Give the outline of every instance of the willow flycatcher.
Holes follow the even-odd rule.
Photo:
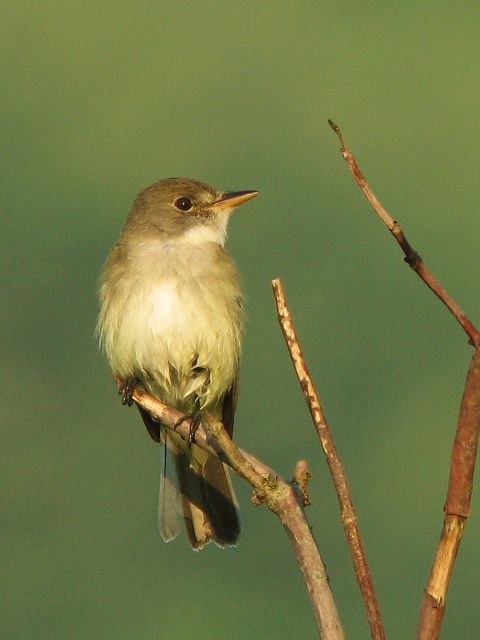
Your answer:
[[[124,380],[123,402],[130,404],[133,387],[140,383],[147,392],[176,408],[196,422],[206,411],[222,423],[232,436],[238,385],[238,373],[243,324],[242,295],[235,264],[224,248],[228,221],[234,209],[257,195],[257,191],[224,192],[204,183],[184,178],[169,178],[155,183],[137,196],[118,241],[108,257],[101,280],[100,295],[101,308],[98,321],[97,331],[113,372]],[[151,437],[164,445],[159,498],[159,529],[164,540],[169,541],[177,536],[183,515],[191,545],[199,550],[212,539],[221,547],[235,545],[240,532],[238,506],[227,467],[219,460],[164,428],[139,407],[144,422]]]

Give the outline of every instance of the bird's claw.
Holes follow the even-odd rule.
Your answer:
[[[195,440],[195,435],[201,422],[202,416],[200,410],[196,410],[189,414],[184,415],[176,422],[174,426],[174,430],[184,422],[190,419],[190,423],[188,439],[188,445],[190,449]]]
[[[133,402],[133,393],[138,383],[140,382],[138,378],[127,378],[119,388],[118,392],[121,397],[122,404],[128,406],[132,406]]]

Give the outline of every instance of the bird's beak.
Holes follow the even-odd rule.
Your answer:
[[[244,191],[228,192],[224,193],[220,199],[213,203],[214,210],[218,210],[233,209],[257,196],[260,192],[253,190],[246,190]]]

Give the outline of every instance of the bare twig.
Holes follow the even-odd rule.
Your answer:
[[[478,445],[480,422],[480,350],[476,347],[468,372],[460,410],[456,434],[452,450],[449,483],[446,501],[444,508],[445,515],[443,528],[429,580],[423,599],[417,636],[418,640],[438,640],[444,615],[446,598],[459,546],[470,510],[475,464]]]
[[[438,640],[444,615],[446,598],[458,550],[469,513],[473,486],[473,478],[478,446],[480,421],[480,333],[455,301],[430,271],[417,253],[407,241],[399,225],[387,212],[373,192],[359,168],[354,155],[348,147],[341,131],[335,123],[329,120],[329,124],[340,140],[342,155],[346,161],[357,183],[369,201],[374,210],[395,238],[405,254],[405,260],[445,305],[456,319],[468,337],[475,350],[467,375],[451,457],[449,484],[446,502],[444,508],[445,513],[443,529],[422,604],[417,640]]]
[[[428,268],[421,257],[408,242],[398,222],[394,220],[380,202],[370,187],[359,167],[354,155],[347,145],[341,130],[333,121],[329,120],[329,125],[336,134],[341,144],[341,152],[358,185],[370,203],[375,212],[384,223],[399,245],[404,253],[406,262],[445,305],[460,324],[474,346],[480,342],[480,334],[476,328],[453,298],[446,290]]]
[[[328,464],[340,505],[341,519],[352,558],[357,579],[364,601],[373,640],[384,640],[385,634],[381,614],[365,552],[361,536],[357,517],[347,479],[318,395],[310,375],[296,332],[280,279],[274,279],[272,283],[280,324],[292,361]]]
[[[195,433],[195,443],[209,453],[218,457],[228,464],[253,486],[257,502],[264,502],[280,519],[294,548],[310,598],[320,638],[324,640],[343,640],[344,636],[323,562],[307,521],[293,488],[274,471],[252,455],[241,449],[230,439],[222,424],[204,420]],[[148,411],[153,418],[188,441],[191,421],[186,420],[178,424],[181,413],[150,395],[137,386],[132,395],[134,401]],[[116,377],[117,384],[121,384],[121,379]]]

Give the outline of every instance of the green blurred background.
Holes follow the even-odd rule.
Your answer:
[[[155,529],[160,454],[134,411],[121,408],[108,368],[94,343],[97,277],[137,191],[161,177],[190,176],[230,189],[259,189],[263,195],[233,217],[228,245],[243,274],[249,315],[237,425],[238,442],[289,478],[298,458],[307,456],[313,469],[311,517],[348,637],[370,637],[341,528],[331,483],[277,325],[269,280],[282,276],[305,350],[349,474],[390,640],[414,637],[420,601],[440,532],[452,437],[471,349],[456,323],[402,262],[400,251],[371,211],[347,171],[326,118],[338,121],[372,185],[440,279],[476,321],[480,321],[478,145],[480,141],[480,6],[473,2],[194,2],[29,0],[3,3],[0,9],[2,88],[2,373],[2,604],[1,639],[229,639],[315,637],[315,628],[300,574],[283,530],[268,509],[251,507],[249,486],[236,480],[245,529],[237,550],[190,552],[184,537],[166,546]],[[451,587],[443,638],[478,638],[479,502],[477,493]]]

